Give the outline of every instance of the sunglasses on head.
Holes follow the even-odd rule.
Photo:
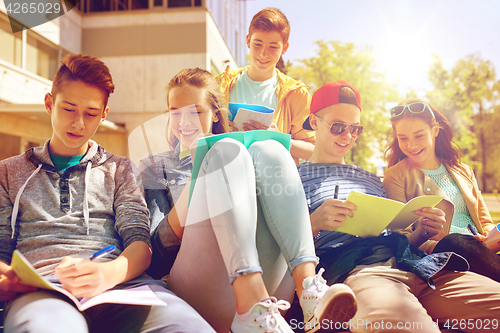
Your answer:
[[[390,113],[392,118],[400,116],[407,109],[412,113],[421,113],[425,111],[429,111],[433,118],[436,120],[435,116],[432,110],[427,103],[423,102],[415,102],[409,104],[396,106],[390,109]]]
[[[323,120],[320,116],[316,115],[317,119],[318,118],[327,125],[330,129],[331,134],[336,135],[340,135],[345,132],[345,131],[348,127],[350,132],[353,137],[357,137],[359,135],[363,132],[363,126],[354,124],[350,125],[350,126],[343,122],[336,122],[330,125]]]

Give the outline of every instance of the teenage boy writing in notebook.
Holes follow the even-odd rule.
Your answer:
[[[152,330],[167,332],[214,331],[191,307],[163,287],[163,283],[141,275],[149,265],[151,256],[148,211],[141,190],[137,183],[133,163],[127,158],[113,155],[90,139],[107,116],[109,96],[115,89],[108,69],[104,63],[90,56],[80,55],[67,55],[53,80],[52,92],[45,95],[45,106],[52,119],[53,135],[44,145],[0,162],[0,301],[9,301],[4,324],[6,332],[80,332],[97,331],[130,332]],[[114,287],[148,285],[168,306],[141,306],[114,304],[100,304],[81,313],[60,294],[45,290],[37,291],[19,284],[18,279],[9,265],[14,249],[19,250],[42,276],[56,275],[63,287],[77,297],[92,297]],[[103,258],[81,262],[97,251],[112,244],[118,248]]]

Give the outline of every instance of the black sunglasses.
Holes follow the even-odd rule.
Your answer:
[[[348,127],[352,136],[355,137],[359,136],[363,131],[363,126],[359,125],[353,124],[349,126],[346,123],[342,122],[336,122],[330,125],[319,116],[315,115],[318,118],[322,121],[330,128],[330,132],[334,135],[341,135]]]

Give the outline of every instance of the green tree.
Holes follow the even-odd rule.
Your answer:
[[[499,144],[496,133],[491,127],[492,121],[498,118],[494,109],[499,103],[500,84],[496,79],[495,69],[491,62],[484,60],[476,53],[458,61],[454,68],[450,72],[444,69],[439,56],[434,56],[434,63],[431,67],[429,74],[430,81],[434,86],[434,90],[428,92],[427,97],[437,108],[441,110],[452,125],[455,131],[455,141],[462,150],[462,159],[466,164],[470,164],[480,175],[481,189],[486,190],[487,175],[491,165],[497,166],[498,160],[495,156],[489,156],[488,151],[494,149],[495,145]]]
[[[287,62],[286,68],[288,75],[302,81],[310,86],[311,93],[325,83],[340,80],[346,80],[355,86],[360,93],[362,110],[361,117],[361,122],[365,130],[347,156],[346,161],[373,171],[375,167],[369,160],[373,153],[384,149],[390,128],[388,113],[386,106],[387,102],[394,102],[400,100],[396,90],[385,82],[384,75],[375,68],[375,59],[371,48],[357,48],[354,44],[335,41],[317,41],[317,55],[307,59],[298,60],[298,65],[292,65]]]

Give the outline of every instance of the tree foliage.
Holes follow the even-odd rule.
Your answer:
[[[470,165],[478,172],[482,189],[488,190],[487,179],[500,176],[498,169],[499,158],[488,153],[497,150],[500,143],[496,130],[492,125],[500,119],[499,111],[500,82],[496,80],[495,70],[491,62],[484,60],[476,53],[459,60],[451,71],[445,70],[439,57],[434,55],[434,62],[429,71],[429,78],[435,89],[428,92],[427,97],[445,116],[451,123],[455,131],[455,141],[461,149],[463,162]]]
[[[298,65],[287,64],[287,74],[309,85],[311,94],[324,83],[340,80],[348,81],[356,87],[360,93],[362,110],[361,117],[361,123],[365,129],[346,158],[346,162],[360,166],[372,171],[375,167],[370,159],[376,151],[380,153],[384,148],[390,127],[386,103],[398,101],[399,97],[394,87],[387,84],[384,79],[384,75],[376,70],[374,55],[370,47],[358,49],[354,44],[335,41],[317,41],[317,55],[307,59],[298,60]]]

